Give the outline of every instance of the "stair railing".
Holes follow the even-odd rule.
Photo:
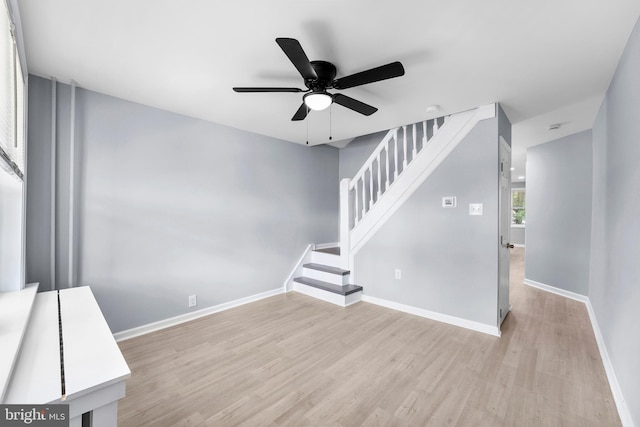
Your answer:
[[[344,267],[348,267],[348,258],[349,234],[353,228],[359,224],[368,213],[430,141],[446,123],[449,116],[447,116],[403,126],[389,130],[382,140],[352,179],[346,178],[340,181],[340,240],[343,247],[341,251]],[[408,137],[408,129],[412,135]],[[403,137],[398,137],[401,131]]]

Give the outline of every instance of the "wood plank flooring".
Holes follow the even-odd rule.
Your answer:
[[[616,426],[620,423],[584,304],[522,285],[524,255],[523,248],[512,251],[511,302],[513,309],[504,322],[501,339],[361,302],[345,309],[295,293],[280,295],[119,343],[133,374],[127,385],[127,395],[119,404],[119,426],[346,426]]]

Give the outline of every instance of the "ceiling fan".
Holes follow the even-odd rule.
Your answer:
[[[304,120],[310,110],[324,110],[333,103],[338,104],[364,115],[368,116],[376,112],[377,108],[340,93],[334,94],[328,93],[326,89],[333,89],[342,90],[404,75],[404,68],[400,62],[394,62],[354,74],[336,79],[336,67],[328,61],[310,61],[304,51],[298,40],[291,38],[277,38],[276,41],[304,79],[305,90],[299,88],[285,87],[234,87],[233,91],[241,93],[262,92],[305,92],[303,102],[294,115],[292,121]]]

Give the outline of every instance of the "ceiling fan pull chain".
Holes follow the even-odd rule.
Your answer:
[[[309,145],[309,120],[306,120],[306,144]],[[309,107],[307,106],[306,106],[307,113],[307,115],[309,111]]]
[[[329,139],[331,142],[332,138],[332,103],[329,108],[330,120]]]

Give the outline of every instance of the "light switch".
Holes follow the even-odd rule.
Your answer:
[[[475,215],[479,216],[483,215],[483,204],[481,203],[473,203],[469,204],[469,215]]]

